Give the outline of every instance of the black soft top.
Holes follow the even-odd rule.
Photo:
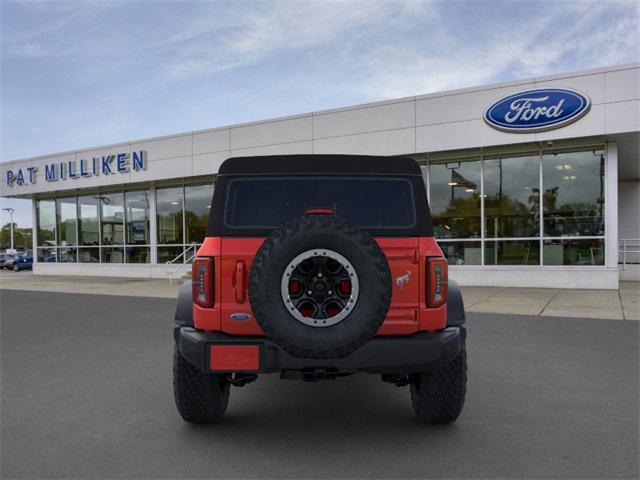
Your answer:
[[[391,176],[408,180],[412,187],[416,221],[412,227],[402,228],[368,229],[372,235],[401,237],[412,236],[433,236],[432,223],[427,200],[426,191],[420,167],[413,159],[406,157],[394,157],[359,155],[317,155],[284,155],[237,157],[226,159],[219,168],[207,230],[207,236],[247,237],[268,236],[273,229],[256,227],[251,229],[230,227],[224,223],[228,185],[235,178],[269,176],[307,176],[311,175],[330,176]]]
[[[279,175],[302,174],[343,174],[398,175],[402,176],[413,175],[421,176],[420,166],[412,159],[407,157],[395,157],[356,155],[310,155],[284,155],[241,157],[235,157],[225,160],[220,167],[217,175],[264,175],[275,174]]]

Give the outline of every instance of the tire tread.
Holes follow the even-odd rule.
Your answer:
[[[461,412],[465,401],[467,376],[466,347],[463,347],[457,357],[449,364],[434,372],[421,373],[413,376],[411,386],[411,400],[416,415],[423,423],[434,424],[450,423],[455,421]]]
[[[215,374],[206,374],[193,365],[182,356],[176,346],[174,350],[173,381],[175,403],[180,414],[185,422],[203,424],[219,422],[227,409],[230,384],[223,375]]]

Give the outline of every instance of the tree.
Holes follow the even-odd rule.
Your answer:
[[[32,232],[31,228],[20,228],[14,221],[14,248],[17,250],[28,250],[32,249]],[[10,248],[10,235],[11,225],[8,221],[0,230],[0,250],[5,250]]]

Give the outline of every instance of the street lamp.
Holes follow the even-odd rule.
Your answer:
[[[14,209],[9,207],[10,208],[2,208],[2,210],[8,211],[10,215],[10,247],[13,252],[14,249],[14,240],[13,219],[13,215],[15,210]]]

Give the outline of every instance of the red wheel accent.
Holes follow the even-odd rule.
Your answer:
[[[332,317],[338,314],[342,309],[338,306],[334,304],[330,305],[326,308],[326,311],[329,317]]]
[[[344,294],[348,294],[351,293],[351,282],[348,280],[342,280],[339,284],[339,288],[340,292]]]
[[[292,280],[289,284],[289,291],[291,294],[295,294],[299,293],[301,289],[301,285],[299,281],[295,280]]]
[[[314,310],[313,306],[307,303],[302,305],[302,306],[299,310],[301,314],[305,317],[311,317],[313,316]]]

